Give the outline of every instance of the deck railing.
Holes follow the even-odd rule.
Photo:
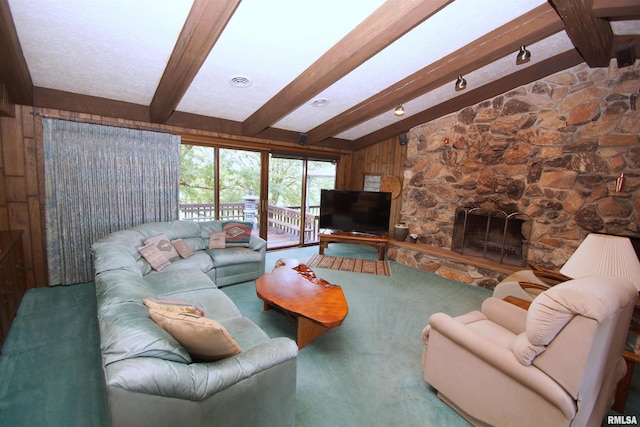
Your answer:
[[[267,217],[268,219],[268,226],[276,230],[277,233],[286,233],[299,236],[301,228],[301,214],[300,207],[285,207],[269,205]],[[180,219],[196,221],[210,221],[215,219],[215,204],[179,204]],[[319,206],[311,206],[305,214],[304,235],[306,241],[318,241]],[[244,202],[220,203],[220,220],[244,220]]]

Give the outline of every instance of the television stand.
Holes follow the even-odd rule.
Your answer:
[[[377,235],[377,234],[350,232],[345,232],[330,230],[322,230],[319,234],[319,238],[320,242],[319,247],[319,254],[324,255],[324,249],[327,248],[329,243],[354,243],[375,246],[378,251],[378,256],[380,260],[385,260],[385,252],[388,241],[388,237],[386,233]]]

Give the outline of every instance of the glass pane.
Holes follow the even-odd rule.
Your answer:
[[[179,201],[180,205],[180,219],[186,219],[198,221],[206,221],[214,219],[215,213],[215,181],[214,177],[215,165],[215,153],[214,148],[194,145],[181,144],[181,172]]]
[[[302,187],[303,161],[298,159],[279,158],[271,156],[269,162],[269,186],[268,209],[268,248],[296,245],[300,244]]]
[[[327,161],[308,161],[307,170],[307,193],[306,197],[307,201],[306,220],[306,227],[304,243],[315,243],[319,241],[318,236],[318,225],[320,202],[320,189],[335,189],[336,163]]]
[[[224,220],[231,219],[254,222],[254,232],[257,233],[259,221],[259,203],[261,156],[259,152],[228,149],[220,149],[219,150],[220,165],[219,194],[220,207],[219,212],[219,219]]]

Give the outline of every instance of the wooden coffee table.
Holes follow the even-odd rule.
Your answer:
[[[257,296],[264,301],[264,309],[268,310],[274,307],[285,313],[297,327],[297,342],[299,350],[325,332],[342,324],[348,313],[348,305],[341,287],[316,277],[312,270],[301,264],[300,271],[286,267],[276,268],[272,273],[266,273],[256,280],[256,288]]]

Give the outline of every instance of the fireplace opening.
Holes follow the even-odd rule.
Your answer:
[[[516,266],[522,266],[526,265],[528,245],[531,232],[532,218],[524,213],[517,212],[510,214],[500,210],[488,211],[482,208],[458,207],[455,213],[452,241],[452,251],[465,255],[483,257],[498,263]]]

